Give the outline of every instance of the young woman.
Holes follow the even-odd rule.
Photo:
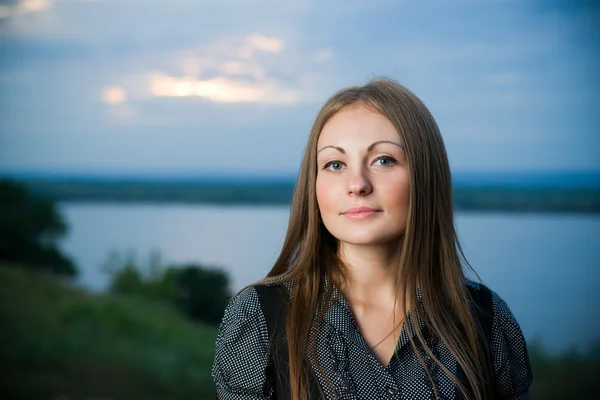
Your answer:
[[[281,254],[266,278],[236,295],[227,307],[217,338],[213,376],[220,399],[300,399],[317,398],[340,399],[526,399],[533,376],[522,331],[504,301],[488,288],[465,278],[460,249],[454,226],[450,170],[442,137],[430,112],[413,93],[390,79],[376,79],[364,86],[346,88],[333,95],[321,109],[310,132],[291,207],[289,226]]]

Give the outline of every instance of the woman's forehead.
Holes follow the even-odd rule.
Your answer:
[[[324,126],[318,138],[317,145],[319,148],[329,145],[340,145],[343,143],[350,145],[367,143],[367,145],[379,141],[384,141],[395,142],[401,145],[402,141],[400,135],[391,121],[381,114],[363,105],[352,105],[344,108],[330,118]]]

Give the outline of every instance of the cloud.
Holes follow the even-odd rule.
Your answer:
[[[53,4],[50,0],[19,0],[17,1],[9,1],[8,4],[0,4],[0,20],[12,20],[31,14],[39,13],[50,9]]]
[[[178,78],[160,74],[156,74],[150,78],[150,91],[154,96],[177,97],[201,97],[215,102],[224,103],[295,103],[301,100],[302,94],[298,91],[285,87],[279,82],[275,80],[247,82],[223,77],[219,77],[210,79]]]
[[[102,97],[105,102],[112,105],[120,104],[124,102],[127,98],[127,93],[122,87],[118,86],[111,86],[104,89]]]
[[[50,0],[19,0],[17,8],[18,12],[27,13],[38,12],[43,11],[50,8],[51,4]]]
[[[268,37],[261,35],[257,34],[253,34],[246,37],[244,41],[244,45],[238,52],[238,56],[241,58],[251,58],[256,51],[260,51],[272,53],[277,53],[281,52],[284,48],[283,42],[280,38],[274,37]]]
[[[275,54],[283,52],[285,42],[280,38],[267,36],[259,34],[249,34],[241,40],[237,38],[219,41],[208,46],[202,53],[211,55],[207,58],[190,56],[183,62],[181,69],[185,75],[178,76],[164,72],[151,73],[148,80],[150,95],[164,97],[200,97],[217,103],[264,103],[269,104],[294,103],[302,100],[301,92],[292,87],[287,87],[284,82],[269,76],[269,72],[266,66],[259,65],[258,60],[250,61],[259,52]]]
[[[0,1],[0,38],[11,41],[17,38],[29,38],[33,37],[43,40],[45,40],[58,34],[64,34],[65,26],[57,17],[56,12],[57,8],[57,4],[56,0],[9,0],[8,2],[4,1]]]
[[[332,57],[331,50],[306,51],[298,46],[286,49],[284,38],[253,33],[243,36],[236,36],[217,40],[196,48],[159,54],[144,58],[142,64],[139,57],[130,60],[135,64],[133,72],[113,81],[117,83],[122,91],[133,101],[148,102],[155,98],[185,97],[202,99],[217,103],[249,103],[290,105],[321,98],[319,89],[323,83],[315,76],[319,74],[312,65],[315,61],[322,62]],[[112,87],[103,92],[105,102],[112,104],[122,97],[120,91]]]

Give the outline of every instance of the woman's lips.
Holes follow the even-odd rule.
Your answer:
[[[349,209],[342,213],[345,217],[354,220],[360,220],[367,219],[377,214],[381,210],[372,209],[368,207],[358,207]]]

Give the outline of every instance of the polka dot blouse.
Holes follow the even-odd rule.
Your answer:
[[[312,367],[328,399],[436,399],[429,380],[410,344],[406,329],[401,332],[396,353],[386,368],[378,361],[359,332],[348,302],[338,293],[340,299],[326,314],[317,336],[317,356],[331,384],[327,385],[323,377]],[[255,288],[249,287],[234,298],[227,307],[217,336],[215,358],[212,374],[220,400],[263,399],[275,399],[273,386],[274,378],[269,375],[269,335],[265,318]],[[491,348],[497,392],[501,398],[514,400],[529,399],[528,389],[532,381],[532,374],[525,342],[522,332],[506,303],[492,290],[493,315]],[[432,361],[426,357],[425,361],[438,389],[441,399],[455,399],[455,389],[453,381]],[[429,344],[436,356],[446,368],[456,374],[457,363],[441,340],[432,340]],[[469,281],[468,284],[477,287],[477,283]]]

